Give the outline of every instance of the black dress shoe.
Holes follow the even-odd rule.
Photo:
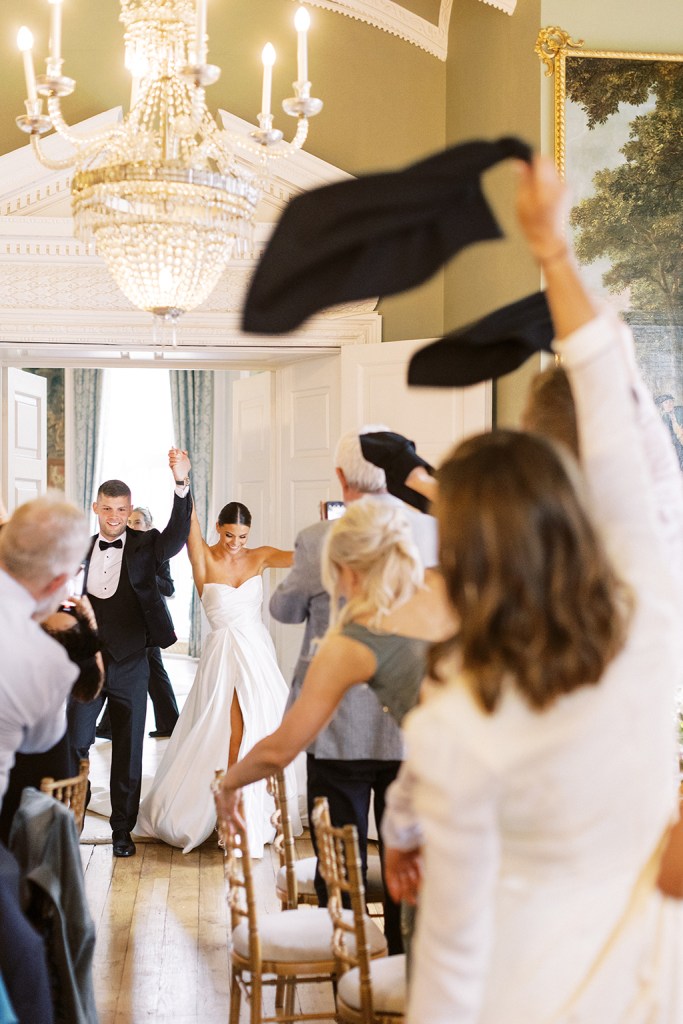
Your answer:
[[[113,855],[116,857],[129,857],[135,855],[136,851],[136,847],[129,832],[124,829],[117,829],[112,832]]]
[[[149,737],[156,738],[168,738],[172,735],[172,730],[165,730],[158,729],[148,732]]]

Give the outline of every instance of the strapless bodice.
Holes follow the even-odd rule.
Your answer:
[[[221,583],[208,583],[203,586],[202,603],[212,630],[228,629],[258,623],[262,624],[262,611],[263,589],[261,576],[254,576],[243,582],[240,586],[236,587]]]

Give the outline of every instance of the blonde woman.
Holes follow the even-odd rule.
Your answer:
[[[306,674],[299,697],[274,733],[264,739],[226,773],[216,799],[219,816],[228,822],[236,817],[240,788],[268,776],[291,761],[306,748],[329,721],[346,691],[365,682],[375,693],[385,712],[392,714],[398,722],[417,701],[429,645],[452,634],[453,620],[444,598],[440,576],[433,570],[423,571],[403,510],[366,497],[352,503],[342,518],[330,529],[323,552],[323,578],[331,597],[332,620]]]

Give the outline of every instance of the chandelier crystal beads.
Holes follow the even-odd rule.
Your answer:
[[[304,146],[310,117],[320,112],[323,102],[310,96],[307,66],[308,11],[300,7],[295,20],[298,36],[298,80],[293,83],[295,96],[283,102],[284,111],[297,119],[297,130],[290,145],[273,125],[270,85],[274,52],[269,43],[264,50],[264,81],[259,126],[249,137],[221,131],[206,106],[205,89],[219,79],[220,68],[207,63],[206,0],[121,0],[121,21],[125,28],[126,65],[132,76],[131,108],[122,121],[87,137],[76,134],[63,119],[60,99],[74,91],[75,81],[62,75],[61,40],[61,0],[48,0],[52,13],[47,74],[34,78],[31,33],[22,28],[18,44],[23,53],[27,85],[26,114],[16,119],[20,128],[29,133],[37,158],[49,169],[73,167],[72,202],[76,237],[94,242],[121,291],[139,308],[171,320],[201,304],[212,291],[235,249],[241,252],[249,243],[256,207],[265,184],[269,163]],[[41,147],[40,136],[53,128],[75,149],[72,156],[60,161],[50,159]],[[244,157],[256,157],[256,172]],[[43,98],[47,99],[47,116],[42,113]]]

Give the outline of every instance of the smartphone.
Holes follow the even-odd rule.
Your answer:
[[[321,519],[326,520],[332,520],[340,518],[344,514],[345,508],[345,503],[339,499],[335,501],[323,501],[320,503],[321,511]]]

